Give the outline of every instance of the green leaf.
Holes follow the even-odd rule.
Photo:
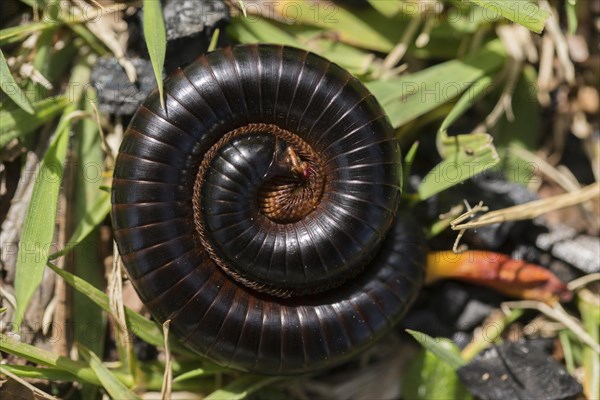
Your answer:
[[[409,400],[416,399],[428,400],[431,399],[462,399],[467,400],[472,398],[457,376],[454,368],[438,358],[435,354],[427,350],[423,349],[414,361],[412,361],[403,381],[403,385],[402,398]],[[458,355],[459,350],[451,341],[440,341],[438,345],[446,350],[447,352]]]
[[[99,385],[100,383],[94,371],[83,362],[75,361],[31,345],[20,342],[4,334],[0,333],[0,350],[25,359],[31,362],[54,368],[63,371],[67,372],[84,381],[94,384]]]
[[[540,105],[538,100],[537,83],[538,78],[536,69],[530,65],[526,65],[516,85],[512,98],[511,106],[514,117],[511,121],[504,114],[490,133],[492,133],[501,158],[501,166],[506,178],[516,183],[526,186],[535,178],[537,166],[530,161],[521,159],[510,149],[514,147],[523,148],[534,152],[540,141],[542,121]]]
[[[0,148],[2,148],[15,138],[23,139],[27,135],[33,132],[39,127],[52,119],[68,105],[68,99],[64,96],[50,98],[31,104],[35,114],[31,115],[21,108],[7,109],[3,107],[0,110]]]
[[[227,29],[227,34],[240,43],[257,43],[267,41],[267,38],[270,38],[269,43],[288,45],[292,46],[299,47],[300,43],[288,32],[283,31],[276,24],[261,18],[254,20],[248,20],[244,18],[232,20]]]
[[[319,27],[331,33],[340,41],[354,46],[377,51],[390,52],[402,36],[404,29],[411,17],[415,16],[419,9],[418,5],[414,4],[408,5],[405,10],[392,18],[386,18],[378,11],[372,8],[346,8],[342,3],[298,1],[290,2],[277,1],[272,3],[272,9],[269,13],[269,17],[278,18],[288,25],[294,25],[301,24]]]
[[[270,377],[251,375],[243,375],[223,388],[215,391],[207,396],[204,400],[239,400],[247,398],[250,395],[267,385],[283,378],[279,377]]]
[[[29,114],[34,114],[35,112],[28,99],[24,94],[20,87],[15,80],[11,73],[5,57],[0,49],[0,88],[22,109]]]
[[[115,399],[142,399],[130,390],[105,366],[97,355],[80,345],[78,346],[80,354],[88,361],[91,368],[95,373],[104,388],[111,397]]]
[[[385,81],[375,81],[366,84],[367,88],[372,92],[379,101],[390,118],[392,125],[396,128],[425,114],[452,100],[460,95],[482,77],[499,70],[506,60],[506,54],[499,40],[493,40],[484,47],[463,60],[452,60],[409,75]]]
[[[445,136],[449,127],[461,117],[465,112],[469,110],[480,97],[483,94],[488,90],[493,80],[493,76],[488,74],[483,76],[467,89],[456,103],[449,114],[444,119],[438,131],[442,136]]]
[[[387,17],[392,17],[397,14],[400,10],[402,6],[402,2],[399,0],[368,0],[369,4],[375,9],[383,15]]]
[[[49,249],[52,245],[55,228],[57,205],[68,144],[70,121],[64,114],[49,147],[43,158],[34,184],[32,196],[26,215],[23,234],[21,239],[16,267],[15,282],[15,294],[17,305],[14,322],[17,328],[20,327],[30,300],[42,280]]]
[[[356,75],[366,74],[372,69],[371,62],[373,55],[333,39],[327,39],[326,30],[319,28],[307,26],[289,26],[259,18],[254,19],[233,19],[227,28],[227,34],[240,43],[259,43],[264,42],[287,45],[302,48],[323,56],[346,69]]]
[[[459,33],[466,34],[473,34],[483,27],[482,26],[491,24],[502,17],[493,18],[493,16],[487,15],[489,11],[472,3],[461,1],[453,1],[451,5],[455,6],[449,10],[449,14],[447,20],[442,22],[439,27],[442,27],[447,24]],[[434,39],[439,40],[439,38]]]
[[[466,362],[460,357],[459,352],[455,345],[450,340],[442,338],[437,338],[435,339],[423,333],[416,331],[407,329],[406,331],[426,349],[431,352],[439,359],[444,362],[449,366],[456,369],[466,364]]]
[[[164,108],[163,85],[163,79],[162,79],[166,50],[166,34],[164,22],[162,14],[161,2],[157,0],[144,0],[143,17],[143,22],[144,34],[158,87],[162,107]]]
[[[544,27],[546,20],[550,17],[550,12],[541,9],[537,3],[533,3],[526,0],[475,0],[469,0],[490,11],[489,18],[494,18],[499,14],[505,18],[522,25],[532,31],[537,33],[541,33]]]
[[[492,141],[492,137],[486,133],[475,133],[473,134],[460,135],[448,137],[442,141],[442,149],[444,160],[437,165],[425,176],[418,189],[420,198],[424,200],[436,194],[472,177],[486,170],[495,166],[500,160]]]

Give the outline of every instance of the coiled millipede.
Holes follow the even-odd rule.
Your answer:
[[[190,348],[220,364],[237,369],[269,374],[292,374],[318,370],[346,361],[391,330],[404,314],[421,287],[425,254],[421,229],[408,215],[397,212],[400,197],[401,155],[394,131],[379,103],[357,79],[338,66],[314,54],[294,48],[274,45],[245,45],[210,52],[165,81],[165,109],[161,108],[158,94],[153,92],[138,110],[126,132],[114,169],[112,218],[117,245],[128,274],[143,302],[158,321],[171,320],[171,332]]]

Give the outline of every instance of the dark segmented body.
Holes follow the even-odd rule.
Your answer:
[[[161,108],[157,93],[152,94],[137,112],[125,135],[114,171],[112,216],[116,240],[126,269],[141,298],[158,321],[171,320],[171,331],[195,351],[232,368],[270,374],[291,374],[316,370],[348,360],[390,330],[402,317],[419,290],[423,276],[424,253],[420,228],[407,215],[396,215],[400,180],[400,154],[393,129],[377,101],[355,77],[319,56],[298,49],[269,45],[256,45],[213,51],[165,81],[166,112]],[[320,201],[304,218],[281,224],[264,216],[256,204],[261,182],[273,167],[278,141],[268,137],[270,125],[294,133],[320,156],[325,177]],[[243,135],[214,150],[210,150],[223,136],[244,126],[258,126],[266,132]],[[198,172],[207,151],[213,153],[203,174]],[[220,268],[213,258],[232,265],[233,274]],[[271,275],[275,289],[257,292],[269,284]],[[193,188],[198,175],[202,178],[201,189]],[[284,293],[285,297],[274,296],[270,291]],[[257,288],[248,286],[245,281],[256,282]]]

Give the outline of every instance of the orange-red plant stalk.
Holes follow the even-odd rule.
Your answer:
[[[441,279],[455,279],[469,282],[485,286],[512,297],[523,299],[537,300],[552,304],[557,301],[568,301],[573,296],[564,283],[559,280],[552,272],[543,267],[520,260],[516,260],[504,254],[486,251],[468,251],[458,254],[448,251],[430,252],[427,258],[427,268],[426,283],[430,284]]]

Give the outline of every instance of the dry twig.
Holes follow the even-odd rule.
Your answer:
[[[593,199],[600,196],[600,183],[594,183],[576,191],[546,198],[486,213],[471,221],[460,224],[464,218],[455,220],[451,225],[452,230],[461,230],[477,228],[507,221],[512,221],[532,219],[551,211],[579,204]]]

